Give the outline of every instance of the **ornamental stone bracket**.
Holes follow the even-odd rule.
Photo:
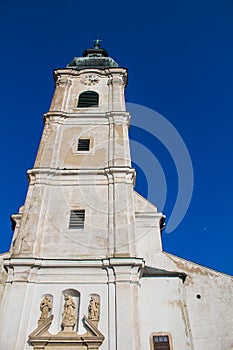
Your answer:
[[[71,349],[85,349],[98,350],[102,344],[104,340],[104,335],[100,332],[95,324],[89,319],[84,315],[83,322],[85,329],[86,327],[87,332],[81,335],[80,335],[74,331],[65,332],[61,330],[59,333],[52,335],[48,330],[51,324],[53,319],[53,315],[52,315],[42,322],[39,323],[37,328],[29,335],[29,340],[32,345],[34,349],[57,349],[61,347],[68,350]]]
[[[57,78],[55,82],[56,85],[59,86],[71,86],[72,84],[71,78],[70,80],[68,77],[61,77],[61,76]]]

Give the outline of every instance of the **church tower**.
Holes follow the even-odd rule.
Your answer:
[[[33,169],[28,171],[29,187],[25,202],[17,214],[12,216],[15,228],[9,259],[4,263],[8,270],[7,293],[7,301],[2,302],[8,311],[3,324],[3,329],[5,349],[31,349],[44,336],[44,332],[28,337],[36,327],[41,315],[40,304],[47,296],[51,305],[46,315],[46,323],[53,314],[50,331],[62,337],[65,345],[67,333],[62,325],[62,311],[65,295],[71,296],[76,305],[75,310],[76,323],[68,331],[83,331],[83,315],[87,315],[93,298],[98,301],[99,331],[104,334],[103,349],[139,349],[138,330],[138,280],[145,261],[137,254],[135,230],[135,195],[133,189],[135,178],[135,171],[131,166],[128,131],[131,116],[126,112],[124,92],[127,81],[127,70],[121,67],[101,48],[98,39],[93,49],[84,50],[83,57],[75,57],[67,68],[54,70],[55,90],[50,109],[44,116],[44,130]],[[161,214],[156,214],[154,220],[158,225],[163,218]],[[132,336],[124,338],[125,330],[133,329]],[[145,219],[138,210],[136,214],[141,222]],[[89,318],[89,323],[98,322]],[[14,326],[12,322],[12,314],[14,314]],[[137,202],[142,201],[138,195]],[[77,336],[76,342],[81,343]]]
[[[7,275],[0,313],[0,344],[2,350],[57,349],[126,350],[165,349],[194,350],[195,336],[200,339],[198,331],[193,336],[191,328],[199,325],[196,316],[190,317],[187,305],[196,310],[188,281],[191,268],[181,259],[163,253],[160,239],[165,217],[150,203],[134,191],[135,171],[131,165],[128,131],[130,124],[130,115],[126,110],[124,93],[127,82],[127,70],[116,63],[100,45],[99,40],[95,40],[94,48],[85,50],[82,57],[75,57],[67,67],[54,70],[55,90],[49,111],[44,116],[44,129],[33,169],[28,171],[29,185],[25,203],[12,218],[14,234],[10,251],[3,258]],[[195,349],[202,350],[207,348],[204,343]]]

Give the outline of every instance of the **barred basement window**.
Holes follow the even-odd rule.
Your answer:
[[[77,150],[80,151],[89,151],[90,147],[90,139],[79,139],[78,141],[78,145]]]
[[[170,345],[169,339],[168,335],[154,335],[153,338],[153,350],[171,350]]]
[[[98,106],[99,102],[99,97],[98,93],[97,93],[93,91],[85,91],[79,95],[78,106],[76,107],[81,108],[94,107]]]
[[[70,214],[69,229],[83,229],[84,227],[85,214],[85,210],[71,210]]]

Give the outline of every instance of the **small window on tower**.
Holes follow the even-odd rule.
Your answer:
[[[99,97],[98,93],[97,93],[93,91],[85,91],[79,95],[78,106],[76,107],[80,108],[97,107],[99,103]]]
[[[172,349],[170,345],[170,336],[163,333],[164,334],[159,334],[159,333],[156,335],[152,335],[152,345],[151,350],[170,350]]]
[[[90,139],[79,139],[78,142],[77,151],[89,151],[90,147]]]
[[[71,210],[70,214],[69,229],[83,229],[84,227],[85,214],[85,210]]]

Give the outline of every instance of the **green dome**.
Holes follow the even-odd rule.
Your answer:
[[[89,68],[93,68],[104,69],[110,67],[118,67],[119,65],[110,57],[108,55],[107,51],[104,49],[100,48],[100,40],[96,39],[94,43],[94,48],[85,50],[82,57],[74,57],[74,58],[66,67],[71,68],[79,70]]]

